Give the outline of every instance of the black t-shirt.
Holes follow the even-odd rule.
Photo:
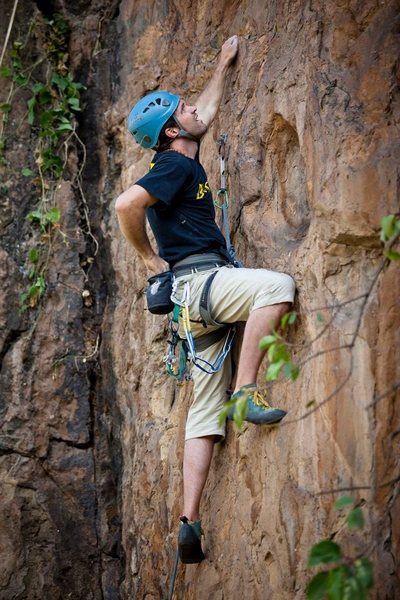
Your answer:
[[[192,254],[219,251],[226,248],[225,240],[219,228],[215,222],[215,211],[212,196],[205,171],[201,164],[195,160],[174,151],[165,151],[156,154],[150,166],[150,171],[143,177],[135,182],[160,201],[147,209],[146,214],[158,245],[159,255],[172,266],[178,261]]]

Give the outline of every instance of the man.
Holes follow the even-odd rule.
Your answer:
[[[247,398],[247,420],[253,423],[269,425],[279,422],[287,412],[269,406],[256,387],[257,373],[265,352],[259,348],[259,339],[272,332],[293,301],[295,287],[292,278],[285,274],[261,269],[234,268],[229,262],[224,238],[215,222],[214,206],[206,174],[198,159],[200,141],[214,119],[222,97],[226,74],[238,51],[238,36],[233,36],[223,44],[215,73],[193,106],[170,92],[154,92],[141,99],[133,108],[128,119],[129,130],[142,147],[156,149],[150,171],[117,199],[116,208],[122,233],[138,252],[151,275],[172,269],[175,274],[174,298],[179,298],[190,290],[189,309],[194,340],[205,333],[200,309],[200,296],[210,274],[216,273],[210,292],[212,319],[222,323],[246,322],[232,400]],[[224,438],[225,427],[218,422],[231,380],[231,362],[229,357],[218,372],[209,375],[197,367],[192,368],[194,400],[187,417],[183,470],[184,486],[184,504],[178,543],[181,561],[187,563],[200,562],[204,557],[200,540],[200,499],[207,477],[215,443]],[[220,340],[199,352],[198,356],[210,363],[214,361],[224,342]],[[146,215],[154,233],[159,251],[153,250],[146,233]]]

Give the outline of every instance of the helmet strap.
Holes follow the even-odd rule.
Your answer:
[[[196,137],[182,129],[180,129],[178,135],[175,139],[179,138],[183,138],[188,139],[192,141],[194,141],[198,143],[200,142],[200,139]]]
[[[181,125],[174,115],[173,114],[173,118],[177,124],[179,128],[179,132],[176,139],[179,138],[184,138],[198,143],[200,142],[200,138],[198,138],[189,133],[183,129]]]

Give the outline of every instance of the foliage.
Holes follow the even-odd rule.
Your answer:
[[[267,350],[267,355],[269,363],[266,375],[266,381],[273,381],[277,379],[281,371],[287,379],[296,380],[300,372],[299,367],[292,362],[287,346],[282,336],[276,331],[271,334],[262,338],[259,345],[261,349]],[[284,315],[281,320],[281,330],[285,330],[288,325],[293,325],[297,319],[297,313],[293,311]]]
[[[369,591],[373,584],[373,569],[372,564],[368,558],[364,557],[349,558],[344,556],[340,545],[330,539],[326,539],[319,542],[312,547],[310,552],[307,566],[310,568],[321,565],[332,565],[329,569],[317,573],[310,581],[307,587],[307,600],[367,600]],[[335,506],[339,510],[350,506],[352,507],[346,518],[348,529],[361,528],[365,525],[362,509],[355,505],[355,498],[351,496],[343,496],[336,501]]]
[[[388,215],[381,218],[381,223],[380,238],[382,242],[388,242],[388,249],[384,251],[384,255],[390,260],[393,261],[400,260],[400,253],[392,249],[392,245],[397,241],[400,235],[400,218],[395,215]]]
[[[23,177],[32,177],[33,189],[40,189],[41,193],[37,208],[29,213],[26,218],[32,227],[32,233],[37,243],[28,251],[26,275],[30,281],[28,288],[20,297],[20,306],[22,311],[36,306],[46,290],[46,274],[54,235],[59,232],[66,237],[61,231],[59,224],[61,217],[60,211],[54,204],[54,198],[57,182],[63,175],[66,163],[68,137],[75,134],[76,125],[75,118],[81,109],[80,93],[84,86],[74,80],[68,69],[68,43],[69,27],[61,14],[55,14],[51,20],[31,22],[25,41],[14,41],[10,54],[10,65],[0,68],[0,76],[10,82],[8,97],[0,106],[2,117],[2,126],[0,134],[0,163],[5,167],[9,166],[4,155],[7,140],[3,136],[4,127],[13,108],[13,98],[17,89],[24,87],[30,89],[31,95],[27,102],[27,112],[25,117],[37,139],[35,153],[35,164],[24,167],[21,171]],[[45,56],[30,67],[24,64],[28,40],[32,30],[44,24],[44,42]],[[35,66],[45,61],[46,71],[46,79],[35,79]]]

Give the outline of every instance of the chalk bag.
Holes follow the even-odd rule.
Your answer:
[[[153,314],[166,314],[172,312],[174,304],[171,300],[173,281],[173,271],[167,271],[153,276],[148,279],[148,286],[145,290],[148,310]]]

